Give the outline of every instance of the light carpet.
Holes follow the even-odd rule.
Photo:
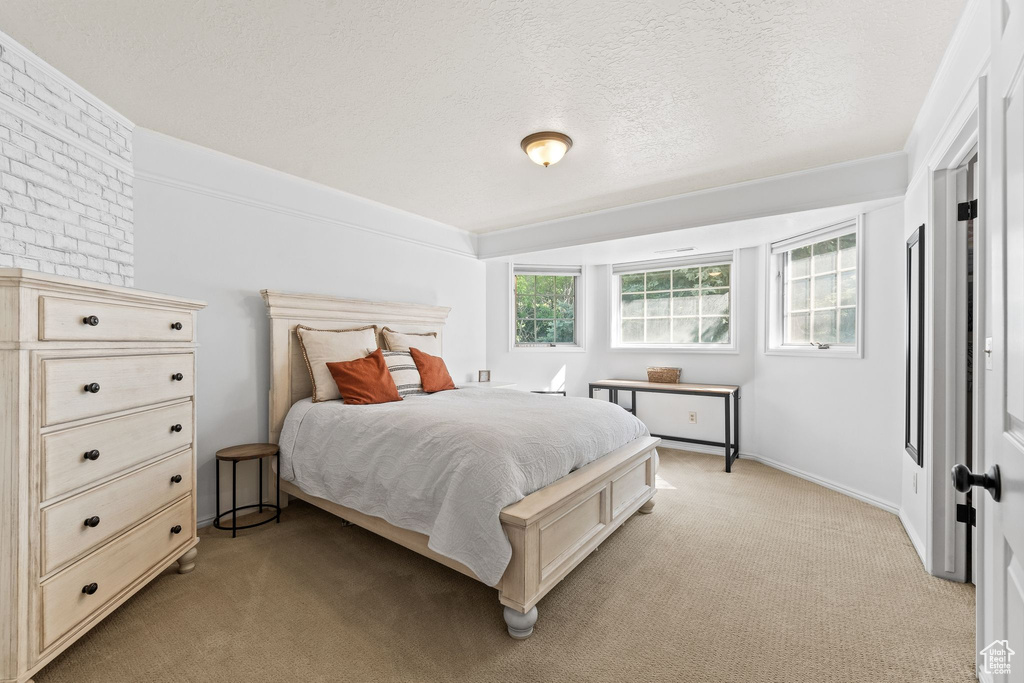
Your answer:
[[[241,532],[237,538],[211,528],[203,529],[196,571],[186,575],[168,573],[158,578],[34,677],[37,683],[196,681],[240,682],[315,681],[591,682],[656,681],[729,682],[974,681],[974,588],[928,576],[895,515],[752,461],[740,459],[726,475],[721,457],[663,449],[654,514],[634,516],[540,602],[534,637],[520,642],[507,637],[496,591],[306,504],[292,503],[279,523]]]

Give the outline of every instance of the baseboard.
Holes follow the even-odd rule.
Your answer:
[[[978,679],[981,683],[995,683],[992,675],[985,672],[983,668],[976,667],[976,675]]]
[[[898,506],[857,490],[765,457],[753,454],[741,454],[741,458],[747,458],[820,485],[843,494],[862,501],[897,516],[899,510]]]
[[[907,535],[915,549],[923,565],[927,566],[925,559],[925,546],[912,525],[909,524],[901,508],[898,512],[898,516],[903,527]]]
[[[769,458],[755,454],[741,451],[739,461],[732,466],[737,468],[744,459],[755,461],[765,465],[854,498],[895,515],[899,514],[898,506],[862,492]],[[662,439],[666,447],[716,455],[724,456],[724,449],[720,447],[708,446]]]

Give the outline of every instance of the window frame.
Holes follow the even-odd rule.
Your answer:
[[[826,358],[863,358],[864,346],[864,325],[866,305],[865,294],[865,245],[862,213],[854,217],[765,245],[766,259],[765,275],[766,279],[765,355],[817,357]],[[820,348],[810,343],[805,345],[784,344],[785,306],[785,291],[782,280],[784,272],[783,268],[786,255],[792,250],[851,233],[855,234],[857,247],[856,266],[856,330],[854,345],[842,345],[832,344],[827,348]],[[837,297],[839,292],[839,280],[837,276]]]
[[[616,264],[610,267],[610,347],[611,351],[642,352],[694,353],[701,354],[738,354],[737,308],[739,299],[738,292],[740,274],[738,249],[676,258]],[[729,330],[730,340],[728,344],[692,343],[625,343],[621,341],[621,275],[717,264],[730,265],[729,304]]]
[[[508,271],[509,297],[509,313],[507,317],[509,328],[509,352],[539,352],[550,353],[581,352],[585,351],[585,333],[586,327],[585,312],[586,268],[581,265],[534,265],[509,263]],[[516,340],[516,275],[555,275],[575,277],[574,312],[575,333],[576,343],[544,343],[518,344]]]

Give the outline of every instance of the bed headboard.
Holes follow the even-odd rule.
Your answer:
[[[345,329],[370,324],[378,325],[378,330],[385,326],[400,332],[436,332],[443,349],[443,332],[450,308],[420,304],[381,302],[307,294],[295,294],[263,290],[261,294],[267,306],[271,332],[271,380],[269,396],[269,441],[277,444],[288,409],[296,402],[312,395],[312,385],[295,330],[297,324],[324,329]]]

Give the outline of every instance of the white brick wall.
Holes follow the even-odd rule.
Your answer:
[[[17,267],[119,285],[133,286],[133,189],[132,142],[133,124],[0,31],[0,267]]]

